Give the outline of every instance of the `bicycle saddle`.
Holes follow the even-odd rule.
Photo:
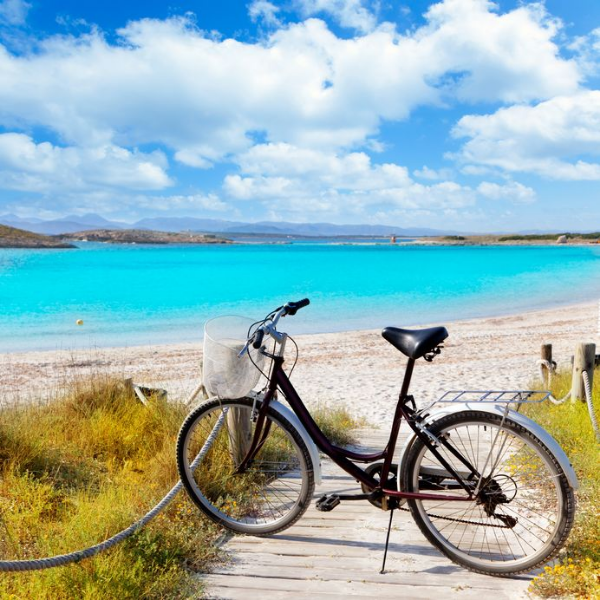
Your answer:
[[[418,330],[410,330],[391,327],[385,327],[382,332],[382,336],[396,348],[409,358],[418,359],[431,351],[448,337],[448,333],[445,327],[437,327]]]

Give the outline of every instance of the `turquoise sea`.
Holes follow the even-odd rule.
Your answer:
[[[285,301],[309,297],[312,305],[283,323],[290,332],[320,332],[444,322],[455,319],[504,314],[600,298],[600,247],[438,247],[310,243],[209,246],[144,246],[83,243],[78,250],[0,250],[0,351],[6,351],[200,341],[205,319],[222,314],[239,314],[258,318]]]

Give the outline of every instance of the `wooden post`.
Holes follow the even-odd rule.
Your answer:
[[[552,369],[553,362],[552,357],[552,344],[543,344],[541,347],[541,359],[548,362],[550,368],[542,364],[542,372],[546,375],[542,383],[545,385],[548,385],[550,380],[550,372]]]
[[[250,446],[252,440],[251,421],[251,408],[230,408],[227,415],[227,422],[229,437],[229,449],[233,462],[237,466],[242,462]]]
[[[573,365],[572,392],[572,400],[585,400],[585,390],[582,375],[584,371],[587,372],[590,385],[592,388],[595,360],[595,344],[589,344],[581,343],[576,346]]]

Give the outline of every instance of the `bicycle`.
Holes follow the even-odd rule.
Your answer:
[[[192,411],[183,423],[177,441],[177,463],[181,479],[191,499],[209,518],[236,533],[262,536],[280,532],[295,523],[306,512],[321,474],[318,449],[361,484],[362,494],[321,496],[317,501],[317,509],[328,512],[344,501],[365,500],[390,514],[383,571],[394,509],[408,510],[425,537],[447,557],[470,570],[496,576],[509,576],[532,570],[552,559],[564,544],[573,524],[577,478],[564,452],[546,431],[518,411],[521,402],[545,400],[547,393],[531,391],[505,392],[453,392],[441,401],[453,400],[440,408],[436,402],[420,409],[408,391],[415,363],[420,358],[431,361],[440,353],[448,333],[444,327],[410,330],[387,327],[381,335],[408,359],[387,445],[380,452],[364,454],[333,445],[315,423],[284,370],[284,353],[290,336],[276,329],[281,318],[292,316],[310,302],[306,299],[279,307],[262,320],[246,327],[244,334],[223,333],[219,339],[207,323],[204,382],[215,395]],[[405,445],[399,463],[393,463],[401,421],[405,420],[412,432]],[[268,382],[260,393],[251,392],[262,373]],[[279,392],[286,398],[291,410],[276,400]],[[273,340],[273,350],[268,351],[264,338]],[[216,356],[211,344],[220,348]]]

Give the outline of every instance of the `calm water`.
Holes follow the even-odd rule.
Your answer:
[[[600,247],[409,247],[309,244],[188,247],[184,246],[155,247],[84,244],[77,250],[0,250],[0,351],[192,341],[201,339],[203,320],[219,314],[240,314],[258,318],[285,301],[309,296],[313,304],[283,323],[290,332],[334,331],[391,325],[403,326],[498,314],[600,298]],[[77,318],[84,321],[83,327],[75,324]]]

